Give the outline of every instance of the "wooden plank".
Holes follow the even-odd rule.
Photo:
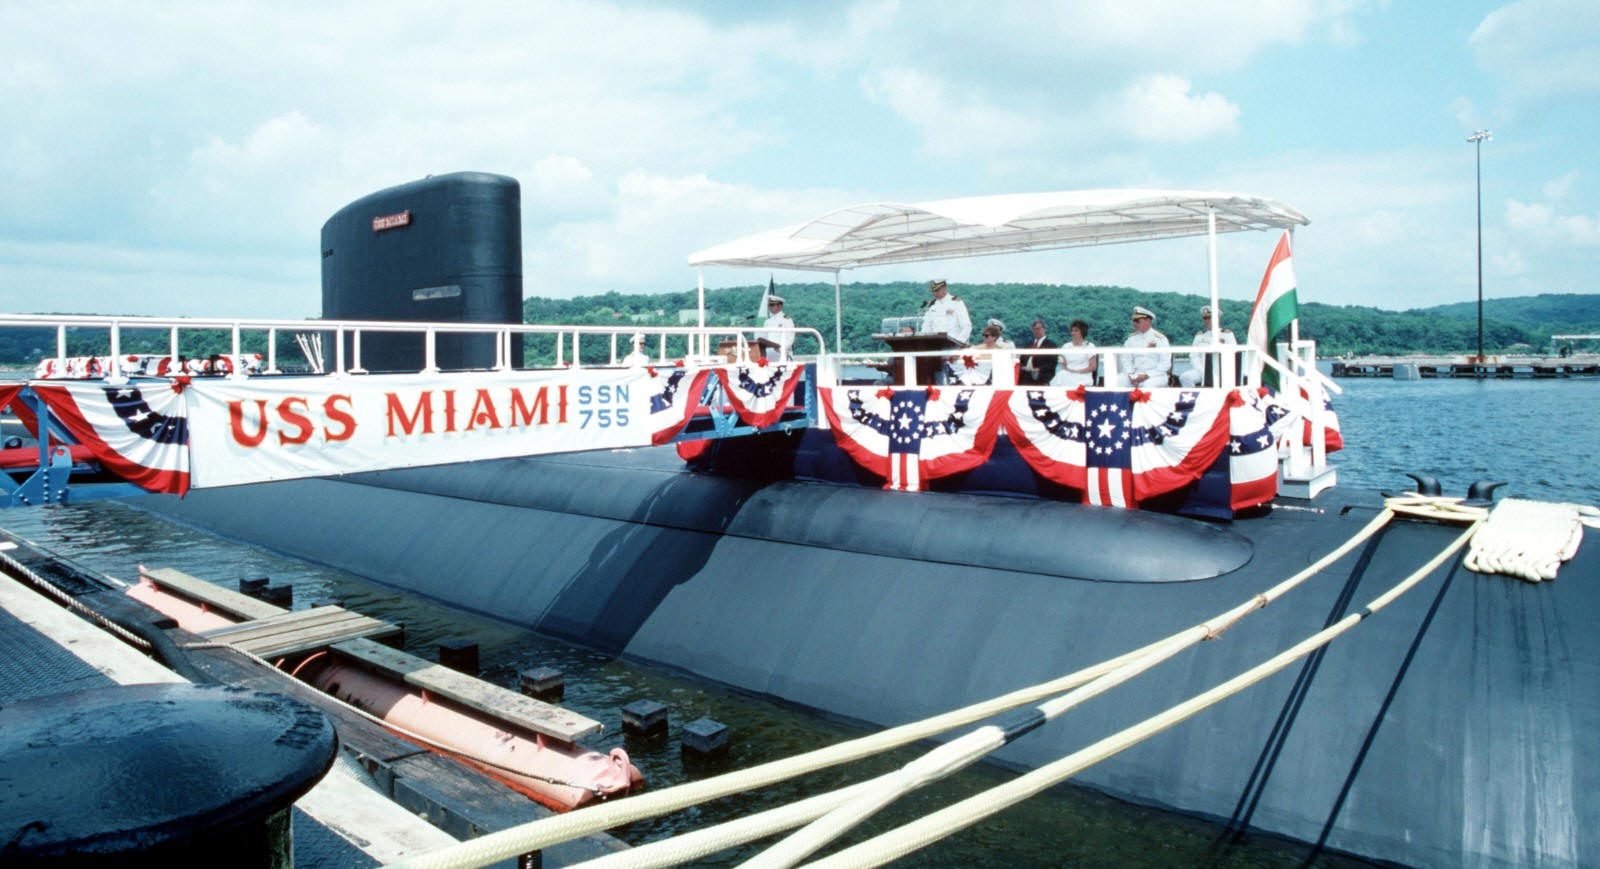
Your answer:
[[[274,605],[170,568],[141,569],[141,575],[147,577],[161,587],[208,605],[237,617],[248,619],[270,618],[288,611]]]
[[[346,620],[368,618],[357,613],[336,606],[328,605],[295,612],[284,612],[272,617],[207,631],[202,634],[210,638],[230,642],[252,639],[299,628],[338,622]]]
[[[296,612],[285,612],[277,616],[204,632],[206,638],[227,643],[262,657],[290,654],[320,648],[342,640],[398,634],[401,629],[395,625],[335,606],[324,606]]]
[[[545,703],[409,654],[363,639],[334,643],[330,648],[360,662],[401,676],[408,683],[517,725],[564,741],[571,742],[600,731],[602,724],[570,710]]]
[[[323,648],[338,642],[364,638],[384,637],[399,634],[400,627],[376,620],[369,619],[362,622],[343,623],[230,644],[264,658],[283,655],[289,655]]]

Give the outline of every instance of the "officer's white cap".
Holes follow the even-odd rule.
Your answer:
[[[1211,307],[1208,305],[1204,306],[1200,309],[1200,313],[1202,317],[1210,317],[1213,312]]]
[[[767,298],[768,304],[784,304],[785,301],[783,297],[775,294],[769,294]]]
[[[1154,314],[1148,309],[1142,306],[1136,306],[1133,307],[1132,317],[1137,318],[1142,317],[1154,320]]]
[[[990,318],[986,325],[999,327],[1004,332],[1005,324],[997,318]]]
[[[936,279],[929,282],[929,287],[930,291],[947,286],[946,279]]]

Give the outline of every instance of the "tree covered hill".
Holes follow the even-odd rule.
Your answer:
[[[1054,339],[1061,341],[1071,320],[1081,318],[1090,324],[1090,339],[1099,345],[1120,343],[1129,332],[1132,306],[1143,305],[1157,314],[1156,326],[1175,343],[1188,343],[1200,327],[1199,310],[1208,300],[1198,294],[1150,293],[1126,287],[996,283],[952,285],[952,292],[965,300],[977,330],[991,317],[1005,322],[1007,335],[1019,343],[1028,339],[1031,320],[1042,317]],[[1318,341],[1322,355],[1353,353],[1402,354],[1416,352],[1457,353],[1476,352],[1476,302],[1419,310],[1399,311],[1311,302],[1301,304],[1301,335]],[[1537,351],[1549,349],[1551,332],[1600,331],[1600,295],[1572,295],[1496,299],[1485,303],[1484,343],[1486,352],[1504,352],[1525,344]],[[696,308],[696,293],[688,291],[653,295],[608,294],[567,299],[528,298],[523,305],[527,322],[609,325],[679,325],[679,312]],[[841,287],[844,351],[871,352],[884,346],[872,339],[886,317],[913,315],[928,293],[923,282],[851,283]],[[832,283],[780,284],[787,311],[798,325],[816,328],[834,348],[834,289]],[[765,315],[759,311],[762,286],[706,290],[707,323],[715,325],[758,325]],[[1249,301],[1222,299],[1222,323],[1243,339],[1248,323]]]

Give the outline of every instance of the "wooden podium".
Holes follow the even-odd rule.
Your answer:
[[[765,351],[769,349],[778,349],[780,345],[766,338],[757,338],[746,342],[747,357],[744,361],[753,362],[764,355]],[[716,351],[726,360],[731,363],[741,361],[738,357],[738,341],[735,337],[720,340]]]
[[[951,354],[968,346],[941,332],[922,334],[877,334],[872,337],[887,344],[891,350],[898,353],[944,351]],[[943,356],[915,356],[915,385],[931,385],[945,360]],[[905,383],[905,358],[891,360],[887,370],[896,383]]]

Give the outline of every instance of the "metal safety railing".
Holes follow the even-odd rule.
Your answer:
[[[129,333],[166,332],[165,353],[175,365],[184,358],[185,336],[192,342],[196,333],[226,333],[230,355],[238,358],[257,346],[264,361],[259,373],[272,375],[286,373],[279,360],[280,335],[293,335],[306,358],[308,373],[367,374],[362,344],[376,336],[412,336],[421,339],[422,364],[408,370],[416,374],[440,371],[440,338],[474,338],[492,343],[492,364],[466,367],[505,371],[513,368],[515,342],[549,341],[552,367],[669,363],[679,357],[703,364],[749,357],[750,347],[763,346],[762,338],[800,360],[823,357],[828,351],[819,331],[809,328],[775,330],[746,326],[551,325],[373,321],[188,318],[0,314],[0,329],[32,328],[53,330],[54,357],[61,361],[73,356],[105,356],[102,374],[111,383],[126,379],[124,360]],[[323,360],[321,336],[330,336],[333,344],[331,370]],[[248,367],[234,364],[227,373],[234,377],[250,377]],[[596,340],[602,343],[598,361],[589,349]],[[70,353],[73,344],[89,346],[89,353]]]

